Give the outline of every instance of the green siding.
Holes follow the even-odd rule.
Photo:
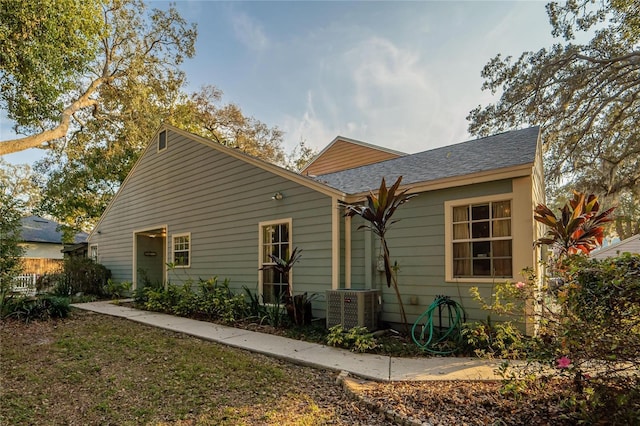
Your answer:
[[[258,222],[292,218],[292,243],[303,249],[302,261],[294,268],[294,289],[296,293],[307,291],[322,293],[331,288],[331,197],[240,160],[179,134],[168,131],[168,149],[158,154],[154,143],[150,144],[105,215],[90,242],[99,244],[99,261],[112,271],[114,279],[118,281],[133,280],[133,231],[167,224],[167,248],[170,257],[171,234],[191,232],[191,267],[168,272],[169,281],[179,283],[189,278],[195,279],[216,276],[220,279],[229,278],[233,289],[240,292],[244,286],[257,290],[258,276]],[[277,201],[270,198],[276,192],[282,192],[285,199]],[[318,313],[324,312],[324,304],[316,302],[314,306]]]
[[[414,322],[421,313],[425,311],[437,295],[447,295],[462,303],[471,319],[486,319],[486,315],[470,297],[469,290],[474,284],[445,282],[445,248],[444,205],[445,201],[505,193],[510,193],[512,189],[511,180],[502,180],[494,182],[466,186],[422,193],[399,208],[394,216],[399,222],[395,223],[387,235],[392,261],[397,261],[400,267],[398,280],[409,322]],[[373,282],[366,282],[366,260],[363,255],[365,247],[365,231],[356,229],[362,224],[362,219],[354,219],[352,226],[352,288],[381,288],[383,295],[383,321],[400,322],[399,306],[393,289],[387,287],[384,273],[375,270],[376,257],[379,253],[379,242],[374,235],[373,260]],[[490,291],[490,285],[479,284],[483,291]],[[410,298],[417,298],[418,304],[410,305]]]

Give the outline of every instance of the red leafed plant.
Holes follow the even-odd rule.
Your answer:
[[[345,216],[360,216],[369,224],[361,225],[358,229],[365,228],[370,229],[380,238],[383,251],[384,270],[388,287],[393,286],[399,304],[401,317],[407,334],[409,334],[407,318],[396,278],[392,273],[393,268],[391,264],[391,259],[386,237],[386,234],[389,228],[398,221],[391,219],[396,210],[402,205],[418,194],[406,194],[409,189],[399,190],[402,179],[400,175],[392,187],[387,187],[385,179],[383,177],[376,195],[371,191],[367,197],[367,202],[363,205],[357,205],[343,204],[346,210]]]
[[[611,215],[615,207],[610,208],[600,213],[600,205],[596,196],[592,194],[588,195],[574,190],[574,197],[560,209],[561,214],[558,218],[546,205],[540,204],[535,209],[534,219],[548,227],[546,236],[535,241],[535,245],[549,245],[559,250],[559,255],[574,254],[581,252],[587,255],[598,246],[602,244],[604,236],[604,224],[612,221]]]

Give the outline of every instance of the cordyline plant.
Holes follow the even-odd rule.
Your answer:
[[[548,227],[546,236],[535,241],[535,246],[548,245],[558,250],[559,257],[575,254],[582,252],[587,255],[598,246],[602,244],[604,236],[604,224],[613,220],[610,216],[616,207],[612,207],[599,214],[600,205],[596,196],[592,194],[588,195],[574,190],[574,198],[567,203],[560,209],[561,214],[558,218],[546,205],[540,204],[534,210],[534,219]]]
[[[367,203],[364,205],[357,205],[343,204],[347,211],[345,216],[352,217],[357,215],[361,217],[370,224],[361,225],[358,229],[366,228],[371,230],[380,238],[383,250],[384,269],[388,287],[391,287],[392,284],[397,297],[405,330],[408,335],[407,320],[402,299],[400,294],[396,277],[392,272],[392,268],[389,250],[386,238],[386,234],[389,229],[398,220],[391,220],[391,218],[399,206],[405,203],[418,194],[405,195],[408,189],[397,192],[403,177],[401,175],[397,180],[391,187],[387,188],[384,177],[382,180],[376,196],[372,191],[367,196]]]
[[[281,258],[272,254],[267,255],[273,262],[273,264],[264,266],[259,270],[275,270],[281,274],[284,281],[288,284],[287,289],[287,293],[285,296],[285,304],[291,304],[293,310],[293,318],[296,325],[302,324],[305,318],[301,316],[305,312],[299,312],[301,309],[297,309],[296,303],[296,299],[293,294],[293,283],[289,281],[290,272],[296,262],[297,263],[301,257],[302,249],[295,247],[292,251],[288,259]],[[301,307],[304,309],[304,303],[306,298],[300,297],[302,305]]]

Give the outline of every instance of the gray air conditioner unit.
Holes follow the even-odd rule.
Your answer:
[[[327,292],[327,328],[340,324],[347,330],[357,326],[365,327],[370,331],[377,330],[377,316],[379,305],[379,291],[370,289],[366,290],[345,289],[343,290],[332,290]]]

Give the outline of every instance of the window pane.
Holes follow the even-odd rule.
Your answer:
[[[473,259],[473,276],[491,276],[491,260],[487,258],[488,259]]]
[[[490,255],[491,246],[491,242],[489,241],[482,241],[480,242],[474,242],[472,243],[473,253],[473,257],[487,257],[487,259]]]
[[[487,238],[490,236],[489,231],[489,223],[488,221],[484,222],[485,221],[481,222],[473,222],[472,225],[472,237],[475,238]]]
[[[471,274],[471,260],[469,259],[460,259],[458,260],[454,260],[454,276],[470,276]]]
[[[461,222],[468,221],[469,219],[469,210],[468,206],[462,206],[458,207],[454,207],[453,210],[453,221],[456,222]]]
[[[511,236],[511,221],[508,219],[503,219],[499,220],[493,220],[493,237],[500,237]]]
[[[512,259],[495,259],[494,262],[495,276],[502,277],[512,277]]]
[[[466,258],[470,258],[471,256],[470,243],[454,243],[453,246],[454,251],[453,253],[454,259]]]
[[[179,266],[184,266],[189,264],[189,257],[188,252],[184,251],[186,252],[176,252],[174,256],[174,263]]]
[[[496,202],[492,203],[492,218],[505,218],[510,217],[510,201],[504,201],[500,202]]]
[[[469,227],[468,223],[464,223],[460,224],[454,224],[454,237],[453,237],[455,240],[460,239],[468,239],[469,237]]]
[[[279,242],[284,243],[288,243],[289,239],[288,225],[284,224],[280,225],[279,224],[280,230],[280,238]]]
[[[493,257],[512,257],[512,240],[501,240],[492,242],[493,250]]]
[[[489,219],[489,206],[490,205],[487,204],[483,205],[476,205],[472,206],[472,220],[476,220]]]

